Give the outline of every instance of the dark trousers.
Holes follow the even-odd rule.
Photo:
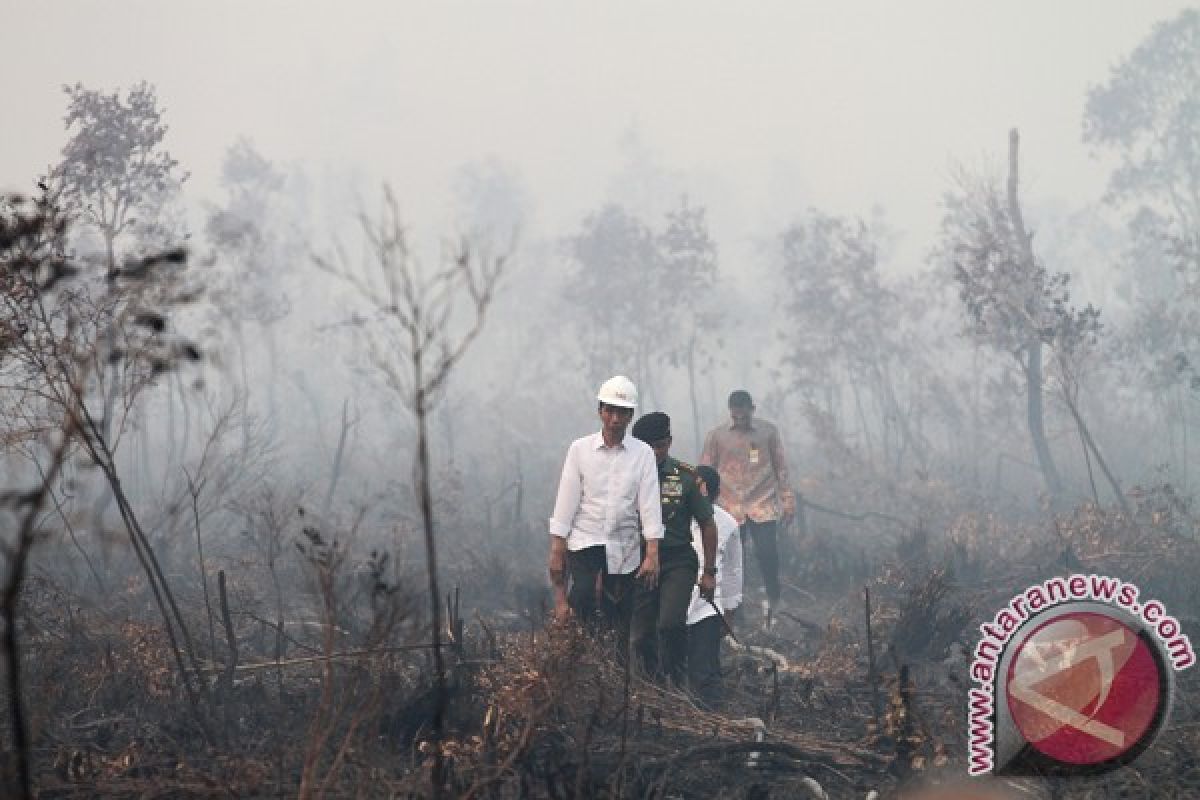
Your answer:
[[[740,526],[744,552],[751,547],[754,551],[757,563],[761,572],[768,599],[773,607],[777,606],[780,595],[778,540],[778,521],[754,522],[748,519]]]
[[[615,633],[618,654],[623,655],[628,645],[631,614],[633,607],[633,574],[608,574],[606,548],[602,545],[567,552],[567,564],[570,581],[568,601],[575,616],[594,636],[609,631]]]
[[[712,615],[688,627],[687,654],[688,679],[690,688],[705,709],[713,709],[720,703],[722,696],[722,687],[720,667],[720,645],[724,630],[720,617]]]
[[[642,666],[648,673],[674,681],[678,685],[682,685],[685,674],[687,643],[686,615],[697,578],[699,565],[695,550],[689,545],[660,547],[660,573],[657,587],[648,590],[642,583],[636,584],[632,628],[633,646]]]

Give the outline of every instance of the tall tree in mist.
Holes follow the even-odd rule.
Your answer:
[[[660,351],[655,336],[667,329],[658,322],[659,307],[656,298],[656,276],[660,264],[654,234],[642,221],[619,206],[609,205],[585,218],[581,231],[569,239],[567,244],[576,268],[568,288],[570,301],[580,312],[577,321],[580,342],[589,360],[591,376],[621,372],[634,374],[644,383]]]
[[[63,149],[63,159],[54,172],[54,179],[60,183],[65,210],[98,232],[103,241],[108,265],[114,268],[121,253],[117,241],[138,229],[151,230],[168,199],[188,178],[163,144],[168,129],[153,86],[143,82],[131,87],[123,97],[119,91],[107,93],[77,85],[62,87],[69,101],[64,122],[70,137]]]
[[[146,532],[123,486],[115,455],[115,440],[143,391],[182,362],[201,358],[196,346],[170,329],[169,314],[196,296],[184,273],[186,254],[180,249],[99,269],[71,257],[68,245],[69,221],[52,190],[45,188],[39,199],[0,198],[0,387],[4,442],[19,438],[30,463],[10,479],[33,478],[33,487],[4,487],[0,509],[17,513],[17,525],[3,525],[5,642],[12,713],[20,759],[26,758],[16,639],[18,603],[38,512],[55,493],[63,491],[57,480],[69,456],[99,471],[115,499],[134,553],[144,570],[160,612],[185,692],[206,739],[209,733],[200,704],[197,655],[184,620]],[[121,386],[119,403],[110,403],[110,393],[99,390],[104,370],[111,370]],[[115,408],[118,420],[105,417]]]
[[[1106,83],[1090,89],[1083,120],[1084,140],[1098,149],[1116,156],[1119,162],[1109,179],[1107,200],[1127,212],[1131,247],[1126,259],[1135,302],[1135,321],[1123,339],[1124,351],[1142,367],[1140,377],[1154,402],[1162,406],[1170,449],[1182,448],[1178,458],[1186,484],[1189,459],[1188,442],[1200,389],[1200,239],[1200,9],[1187,9],[1171,20],[1161,21],[1132,53],[1112,69]]]
[[[1130,56],[1114,68],[1107,83],[1090,89],[1084,117],[1084,141],[1115,153],[1121,162],[1109,180],[1109,200],[1121,206],[1141,207],[1159,215],[1179,232],[1200,233],[1200,10],[1188,9],[1172,20],[1159,23]]]
[[[690,205],[685,195],[679,205],[667,213],[664,228],[657,238],[657,246],[662,265],[662,285],[659,289],[665,305],[678,305],[666,318],[677,317],[678,331],[664,330],[658,335],[667,337],[666,355],[670,364],[686,369],[689,399],[692,415],[695,452],[702,449],[701,418],[697,393],[697,371],[712,368],[714,350],[719,346],[719,338],[716,334],[722,321],[717,298],[712,295],[718,272],[718,250],[709,232],[705,207]]]
[[[1089,305],[1079,312],[1070,305],[1070,276],[1064,272],[1052,272],[1035,256],[1032,232],[1026,227],[1019,190],[1019,136],[1015,129],[1009,135],[1008,174],[1003,189],[998,180],[962,175],[957,190],[947,196],[941,248],[952,267],[973,334],[997,352],[1013,358],[1024,380],[1027,405],[1026,421],[1047,492],[1054,498],[1062,497],[1064,485],[1046,437],[1044,405],[1046,382],[1045,353],[1051,347],[1060,361],[1060,376],[1065,399],[1082,434],[1084,427],[1072,397],[1072,382],[1067,373],[1070,357],[1099,330],[1098,312]],[[1096,451],[1085,444],[1085,454]]]
[[[608,205],[584,219],[582,230],[567,241],[575,267],[568,298],[579,311],[576,324],[592,377],[623,371],[635,376],[643,388],[648,408],[666,401],[661,384],[666,368],[680,365],[689,369],[691,401],[696,408],[694,376],[697,359],[702,359],[700,331],[713,331],[719,320],[711,294],[717,273],[717,249],[708,231],[705,209],[683,200],[667,214],[661,231],[657,231],[620,206]]]
[[[447,685],[442,643],[442,622],[428,426],[430,412],[452,372],[480,333],[507,261],[507,255],[481,256],[465,240],[444,251],[445,262],[429,271],[411,250],[393,193],[385,187],[383,208],[377,219],[362,216],[360,220],[370,256],[362,269],[353,267],[343,258],[338,263],[318,258],[318,265],[345,281],[370,308],[374,320],[362,322],[369,358],[403,406],[413,414],[417,430],[414,475],[426,552],[430,611],[430,630],[435,667],[436,699],[432,722],[433,754],[432,788],[436,797],[443,792],[445,779],[441,741],[447,698]]]
[[[120,91],[104,92],[78,84],[62,87],[68,101],[64,121],[68,135],[61,161],[48,177],[58,192],[64,213],[76,222],[71,231],[77,236],[88,232],[99,236],[107,269],[115,270],[126,255],[151,254],[180,245],[186,238],[185,227],[175,201],[188,176],[165,147],[164,140],[168,129],[153,86],[141,81],[122,95]],[[107,437],[112,441],[110,425],[121,388],[115,367],[107,370],[106,407],[102,419]],[[109,494],[101,495],[94,513],[98,518],[112,502]],[[141,437],[143,463],[149,458],[148,439],[144,430]],[[150,475],[150,464],[142,463],[143,474]]]
[[[865,456],[878,449],[885,463],[898,470],[906,451],[924,463],[926,446],[909,421],[910,412],[902,408],[896,389],[896,372],[906,362],[912,368],[920,357],[913,342],[903,343],[897,335],[901,317],[907,314],[896,291],[886,285],[878,267],[877,230],[863,221],[840,218],[812,210],[785,230],[781,237],[781,265],[787,290],[782,306],[792,324],[785,344],[794,387],[808,400],[822,406],[833,420],[842,415],[842,390],[850,391]]]
[[[268,421],[277,419],[276,382],[278,367],[276,325],[289,314],[291,305],[284,286],[286,273],[299,257],[299,246],[280,230],[281,224],[277,216],[286,180],[285,175],[268,160],[247,139],[240,139],[227,149],[222,166],[221,183],[227,194],[224,206],[211,210],[206,225],[206,232],[219,258],[228,268],[223,284],[210,294],[231,328],[237,342],[242,385],[243,425],[248,414],[252,385],[264,385],[268,400]],[[255,337],[266,345],[269,369],[264,380],[251,381],[248,363],[248,345],[245,331],[247,322],[257,324],[261,337]]]

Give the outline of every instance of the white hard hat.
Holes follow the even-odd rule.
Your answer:
[[[619,374],[609,379],[600,387],[597,398],[602,403],[613,406],[631,409],[636,408],[638,396],[636,387],[630,379]]]

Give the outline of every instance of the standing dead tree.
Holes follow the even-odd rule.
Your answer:
[[[34,539],[33,517],[46,499],[52,499],[65,460],[79,455],[84,463],[99,469],[117,503],[133,548],[150,582],[196,722],[207,737],[208,729],[200,704],[194,647],[162,569],[120,480],[115,458],[116,445],[139,395],[182,361],[200,359],[197,346],[170,330],[168,313],[196,296],[181,277],[186,255],[181,249],[101,268],[72,258],[67,251],[68,218],[62,213],[56,193],[44,184],[38,199],[0,197],[0,408],[0,435],[6,441],[22,438],[29,442],[57,438],[56,444],[30,450],[34,454],[50,452],[49,463],[35,455],[28,471],[37,475],[37,488],[22,495],[23,520],[13,543],[4,589],[10,681],[19,679],[16,635],[17,609],[26,560]],[[19,714],[19,695],[13,697],[17,741],[23,742],[23,722]],[[105,385],[105,372],[119,382],[118,402],[110,403],[112,383]]]
[[[17,516],[16,533],[11,540],[0,540],[0,551],[7,566],[0,602],[0,616],[4,624],[3,641],[10,718],[12,727],[13,747],[17,763],[17,779],[21,798],[33,798],[30,748],[22,701],[22,685],[17,631],[20,600],[30,557],[37,532],[37,521],[64,463],[73,431],[69,419],[64,420],[57,443],[50,449],[49,464],[43,467],[39,484],[33,490],[0,492],[0,511],[9,511]]]
[[[1046,437],[1044,422],[1044,347],[1053,340],[1054,312],[1065,304],[1069,277],[1064,273],[1050,273],[1034,256],[1031,233],[1026,229],[1019,197],[1018,172],[1018,132],[1014,129],[1009,136],[1009,173],[1003,191],[998,181],[960,176],[960,192],[947,198],[947,214],[943,224],[943,245],[950,259],[973,334],[997,351],[1009,353],[1015,359],[1024,378],[1027,400],[1027,421],[1032,444],[1049,496],[1059,498],[1064,488]]]
[[[997,185],[985,182],[965,189],[945,224],[961,295],[975,334],[998,350],[1013,354],[1025,375],[1028,398],[1028,421],[1034,448],[1050,495],[1061,496],[1062,482],[1049,449],[1043,424],[1044,350],[1050,350],[1064,402],[1079,433],[1093,494],[1099,500],[1091,474],[1091,461],[1094,456],[1125,515],[1132,520],[1132,510],[1080,412],[1078,368],[1085,353],[1094,345],[1101,329],[1100,311],[1090,304],[1078,309],[1071,304],[1069,274],[1049,271],[1034,254],[1033,235],[1025,226],[1018,190],[1018,133],[1014,128],[1009,135],[1009,168],[1005,191],[1002,196]]]
[[[435,668],[435,700],[431,729],[433,744],[432,790],[435,797],[442,794],[446,779],[441,747],[447,698],[447,681],[442,642],[442,622],[428,439],[428,417],[436,396],[473,341],[478,337],[508,259],[507,254],[477,254],[465,240],[448,249],[439,268],[428,272],[411,250],[393,192],[386,186],[383,192],[383,208],[377,220],[360,214],[360,221],[370,254],[365,270],[352,269],[344,256],[335,262],[317,257],[317,265],[348,283],[373,311],[376,319],[362,327],[371,360],[395,395],[414,416],[417,438],[414,470],[427,562],[431,641]]]

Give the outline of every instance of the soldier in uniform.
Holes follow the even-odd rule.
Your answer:
[[[635,592],[632,631],[633,647],[645,669],[682,685],[685,673],[687,646],[687,613],[700,564],[692,544],[692,521],[697,522],[701,535],[704,568],[699,581],[701,596],[712,598],[716,583],[716,547],[717,533],[712,505],[694,468],[669,456],[671,441],[670,418],[663,412],[652,412],[641,417],[633,427],[633,436],[652,446],[657,464],[664,535],[659,547],[659,578],[657,586],[639,585]]]

